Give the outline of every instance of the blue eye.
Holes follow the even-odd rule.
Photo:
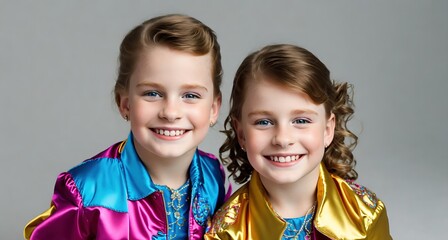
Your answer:
[[[148,91],[143,94],[144,96],[153,97],[161,97],[161,94],[159,92],[155,91]]]
[[[201,97],[197,94],[191,93],[187,93],[182,97],[189,99],[198,99]]]
[[[306,119],[300,118],[293,121],[294,124],[305,124],[310,123],[310,121]]]
[[[255,125],[259,125],[264,126],[272,125],[272,122],[266,119],[261,119],[263,120],[259,120],[255,122]]]

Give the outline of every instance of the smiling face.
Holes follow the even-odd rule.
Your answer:
[[[150,160],[182,159],[186,161],[191,161],[194,152],[198,145],[205,137],[211,122],[217,121],[221,101],[219,97],[214,96],[214,89],[212,77],[212,60],[210,55],[196,56],[183,52],[172,50],[166,47],[157,46],[146,50],[141,56],[130,79],[129,89],[121,95],[120,110],[123,115],[129,116],[132,132],[134,136],[134,145],[140,157],[144,162]]]
[[[305,94],[294,91],[268,80],[252,80],[246,87],[246,92],[241,114],[241,119],[234,122],[240,145],[246,149],[248,159],[253,168],[258,172],[264,184],[277,185],[300,182],[317,181],[319,170],[319,164],[323,158],[325,146],[329,145],[332,141],[334,129],[334,114],[327,119],[324,106],[314,104],[309,97]]]

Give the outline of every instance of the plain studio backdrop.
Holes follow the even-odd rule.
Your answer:
[[[447,220],[448,178],[448,1],[389,1],[212,1],[104,1],[1,1],[0,6],[0,133],[1,166],[0,171],[0,239],[21,239],[23,226],[30,220],[48,208],[57,175],[101,151],[110,145],[127,137],[129,127],[119,114],[113,101],[112,90],[115,82],[119,44],[127,32],[136,25],[149,18],[168,13],[184,13],[199,19],[215,30],[222,48],[222,60],[225,73],[222,87],[224,99],[219,122],[211,130],[201,149],[217,154],[224,137],[219,133],[228,110],[228,101],[234,73],[244,57],[249,53],[267,44],[290,43],[302,46],[314,53],[327,65],[336,81],[347,81],[355,85],[355,117],[350,125],[360,139],[355,152],[359,182],[374,191],[386,204],[389,216],[391,232],[395,239],[439,239],[446,235]]]

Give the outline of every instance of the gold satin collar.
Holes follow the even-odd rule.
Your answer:
[[[286,228],[286,222],[278,216],[276,212],[272,209],[271,205],[268,200],[267,192],[262,184],[258,174],[255,170],[251,177],[249,185],[249,211],[250,221],[253,222],[252,227],[248,228],[249,232],[249,236],[251,236],[255,239],[278,239],[279,236],[282,236],[283,232]]]
[[[377,211],[382,210],[382,202],[378,202],[379,205],[376,211],[363,203],[361,198],[358,198],[349,185],[342,178],[330,174],[326,169],[323,163],[321,163],[319,177],[317,185],[317,206],[314,222],[314,227],[323,234],[333,239],[366,239],[367,231],[372,222],[377,216]],[[267,194],[256,171],[254,171],[249,184],[249,214],[252,224],[250,236],[257,237],[262,237],[256,239],[275,239],[281,236],[286,227],[285,221],[279,217],[272,208],[268,200]]]
[[[369,239],[390,239],[387,216],[383,202],[376,199],[375,195],[363,187],[352,182],[347,182],[335,175],[331,175],[321,162],[319,176],[317,184],[317,206],[313,225],[322,234],[332,239],[366,239],[369,233]],[[273,210],[258,173],[254,171],[252,175],[251,180],[234,193],[228,202],[216,213],[210,235],[206,235],[206,239],[281,239],[287,223]],[[376,228],[371,230],[372,226]]]
[[[353,190],[348,183],[338,176],[332,175],[328,172],[321,162],[320,169],[320,174],[317,187],[317,197],[318,205],[315,216],[314,225],[321,233],[333,239],[365,239],[369,228],[373,220],[377,218],[377,211],[380,212],[384,206],[382,202],[378,201],[378,206],[376,210],[370,207],[366,204],[362,202],[362,198],[358,198]]]

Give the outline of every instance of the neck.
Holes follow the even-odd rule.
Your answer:
[[[260,174],[260,178],[267,192],[272,208],[283,218],[297,218],[305,215],[308,211],[314,205],[316,201],[317,183],[319,175],[319,165],[317,168],[299,180],[295,182],[284,184],[280,184],[264,179]]]
[[[139,148],[136,144],[136,150],[139,156],[150,176],[153,182],[158,185],[165,185],[173,189],[177,189],[181,186],[187,181],[189,173],[189,168],[193,158],[195,151],[195,149],[181,156],[174,158],[162,158],[146,151],[139,151]]]
[[[187,181],[189,173],[189,166],[191,161],[187,164],[176,164],[166,165],[158,164],[157,161],[148,161],[144,163],[147,170],[153,182],[158,185],[165,185],[173,189],[177,189],[181,186]]]

